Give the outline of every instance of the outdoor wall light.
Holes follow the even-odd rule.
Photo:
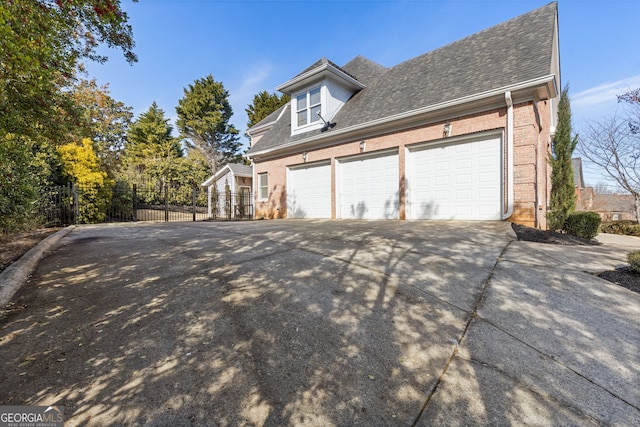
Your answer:
[[[360,142],[359,145],[360,152],[364,152],[366,148],[366,143],[364,140]]]
[[[444,124],[443,137],[448,137],[452,134],[451,133],[452,126],[450,122],[447,122]]]
[[[306,151],[302,153],[302,158],[305,163],[307,160],[307,158],[308,156]]]

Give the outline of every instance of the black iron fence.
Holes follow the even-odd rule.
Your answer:
[[[227,191],[217,192],[212,189],[212,193],[210,198],[211,202],[210,206],[211,218],[216,219],[238,220],[253,219],[253,202],[251,193],[247,192],[231,193],[233,192]]]
[[[45,224],[51,226],[112,222],[141,221],[198,221],[218,219],[230,220],[253,219],[253,205],[250,193],[208,192],[206,188],[162,182],[154,183],[131,184],[126,182],[118,182],[110,186],[82,186],[72,183],[47,189],[42,196],[40,213]]]

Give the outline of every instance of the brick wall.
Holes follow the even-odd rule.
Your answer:
[[[537,121],[532,102],[514,105],[514,176],[514,213],[510,220],[515,222],[532,225],[536,223],[537,188],[536,186],[540,125]],[[400,211],[400,219],[406,219],[405,204],[405,148],[412,144],[442,140],[445,121],[435,123],[398,132],[380,135],[366,139],[366,153],[397,147],[399,153]],[[286,168],[304,163],[302,156],[303,150],[297,153],[254,163],[256,173],[268,172],[269,192],[269,201],[256,203],[256,217],[273,218],[286,218]],[[472,134],[490,130],[502,129],[506,128],[506,107],[485,112],[462,116],[448,120],[452,126],[451,137]],[[332,177],[332,218],[336,218],[336,196],[337,191],[335,179],[336,158],[360,154],[360,140],[358,139],[335,146],[306,151],[307,155],[306,163],[331,159]],[[507,173],[504,173],[505,179],[504,187],[506,192]]]

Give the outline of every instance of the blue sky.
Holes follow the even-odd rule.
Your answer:
[[[103,50],[110,56],[107,64],[88,64],[89,77],[95,77],[100,84],[108,83],[112,97],[132,107],[136,116],[146,111],[155,100],[168,117],[175,121],[175,107],[184,94],[183,89],[196,80],[210,74],[229,91],[234,114],[231,122],[243,133],[246,129],[246,108],[255,94],[263,90],[274,92],[276,86],[286,81],[323,56],[341,66],[359,54],[385,66],[391,66],[542,6],[549,1],[287,1],[141,0],[137,3],[123,0],[122,7],[128,13],[133,29],[139,63],[128,65],[119,51]],[[638,53],[640,4],[639,0],[559,0],[559,21],[562,85],[570,84],[574,128],[578,133],[585,122],[613,113],[619,108],[615,95],[640,86],[640,57]],[[603,180],[597,170],[586,164],[586,181],[591,186]]]

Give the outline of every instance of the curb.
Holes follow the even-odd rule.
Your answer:
[[[47,252],[53,249],[58,242],[76,227],[70,226],[51,235],[44,239],[15,262],[0,273],[0,309],[4,308],[10,301],[11,298],[20,287],[25,284],[28,278],[34,271],[38,263]]]

